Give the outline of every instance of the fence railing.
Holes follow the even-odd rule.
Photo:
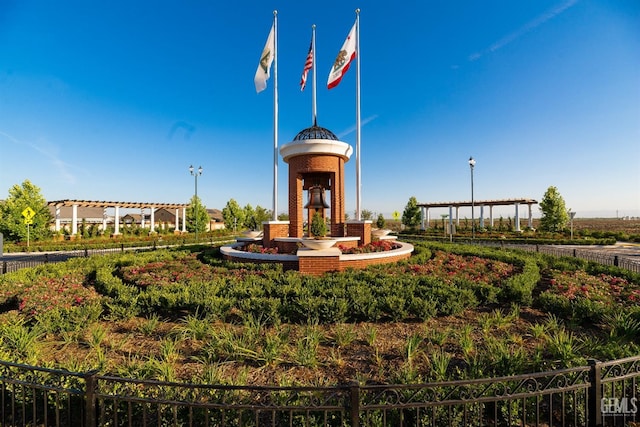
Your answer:
[[[589,365],[567,369],[506,377],[409,385],[362,385],[355,383],[331,387],[278,387],[202,385],[126,379],[99,375],[95,372],[73,373],[0,361],[0,421],[3,426],[193,426],[394,426],[623,426],[640,420],[637,398],[640,392],[640,356],[606,362],[589,361]]]
[[[2,260],[0,267],[0,273],[4,274],[16,271],[24,268],[35,267],[39,265],[55,262],[61,262],[66,261],[72,258],[87,257],[98,254],[105,254],[119,252],[123,252],[126,250],[145,250],[154,249],[156,246],[146,247],[126,247],[122,244],[120,247],[93,249],[88,248],[76,250],[56,252],[46,252],[48,253],[29,255],[26,259],[14,260]]]
[[[593,249],[583,249],[558,245],[549,245],[527,244],[510,243],[495,241],[466,241],[463,243],[472,244],[477,244],[485,246],[509,248],[530,252],[536,252],[558,257],[573,257],[595,262],[604,265],[614,266],[631,271],[636,273],[640,273],[640,255],[636,258],[628,256],[623,256]]]
[[[160,245],[154,241],[150,246],[127,246],[123,244],[119,246],[110,248],[87,248],[75,250],[55,252],[50,252],[39,254],[31,254],[22,259],[17,260],[5,259],[0,261],[0,274],[4,274],[20,270],[24,268],[35,267],[44,264],[55,262],[62,262],[72,258],[87,257],[94,255],[101,255],[119,252],[130,251],[143,251],[154,250],[160,248],[165,248],[179,245]],[[227,237],[223,239],[214,240],[198,243],[205,244],[221,244],[231,242]],[[186,244],[186,241],[181,244]]]

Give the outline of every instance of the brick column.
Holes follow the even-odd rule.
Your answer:
[[[302,175],[294,171],[290,166],[289,183],[289,226],[288,235],[291,237],[303,237],[303,192],[302,188],[303,180]]]
[[[372,221],[368,220],[363,221],[347,221],[347,236],[356,236],[360,237],[360,245],[363,246],[371,243],[371,233]]]
[[[263,247],[270,248],[276,246],[275,239],[281,237],[288,237],[289,225],[289,221],[268,221],[263,223]]]
[[[330,232],[331,236],[340,237],[345,236],[345,223],[344,219],[345,215],[344,175],[344,162],[342,159],[338,159],[338,164],[337,171],[331,174],[331,180],[332,184],[331,193],[331,228]]]

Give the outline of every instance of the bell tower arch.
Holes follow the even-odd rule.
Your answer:
[[[348,144],[339,140],[332,132],[327,129],[315,125],[298,133],[292,142],[285,144],[280,148],[280,152],[289,169],[289,237],[303,238],[304,209],[307,210],[307,220],[310,224],[313,213],[320,212],[322,216],[326,218],[326,209],[330,210],[331,225],[330,234],[335,237],[345,236],[344,165],[349,159],[353,151],[352,147]],[[327,190],[330,195],[327,200],[326,196]]]

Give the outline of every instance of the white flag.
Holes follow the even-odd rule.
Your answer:
[[[356,24],[355,22],[335,60],[330,72],[327,85],[329,89],[336,87],[340,82],[342,78],[349,68],[351,63],[356,56]]]
[[[275,56],[275,42],[274,31],[275,23],[271,29],[260,59],[255,75],[254,80],[256,92],[259,93],[268,87],[266,83],[270,76],[270,69]]]

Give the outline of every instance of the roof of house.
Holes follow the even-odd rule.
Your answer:
[[[224,222],[222,211],[218,209],[207,209],[207,211],[210,217],[211,218],[217,222]]]

